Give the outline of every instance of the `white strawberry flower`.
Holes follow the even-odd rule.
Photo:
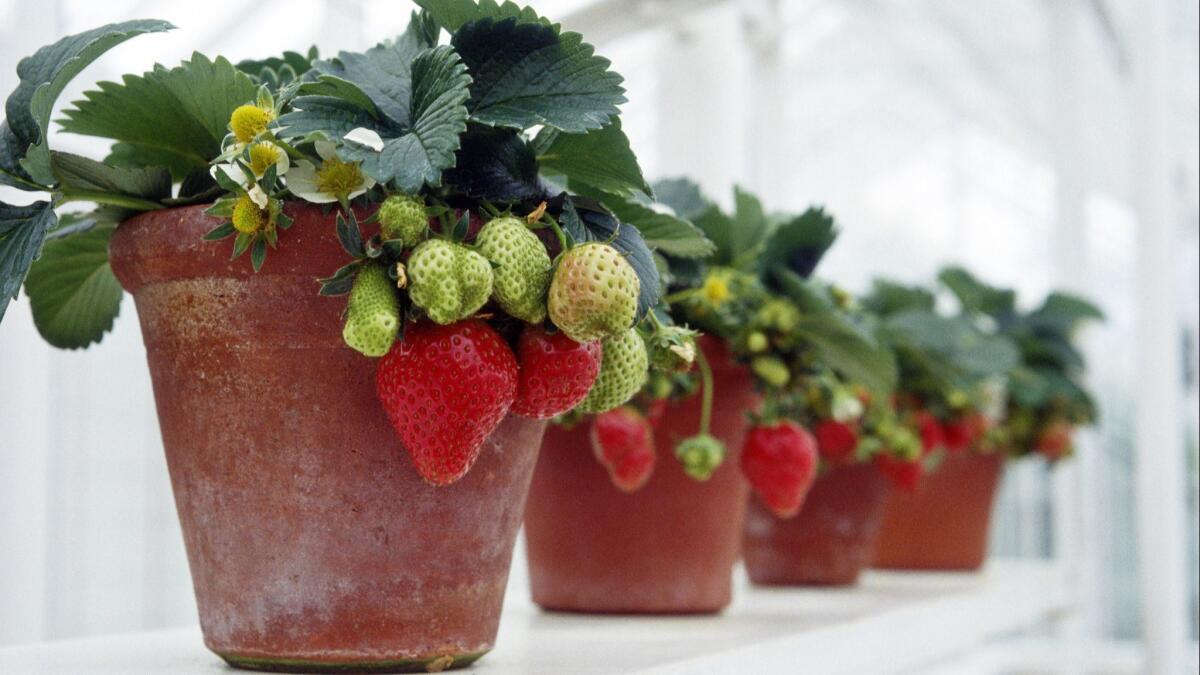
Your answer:
[[[317,141],[314,146],[322,161],[320,168],[307,160],[299,160],[289,172],[286,181],[287,186],[295,196],[313,203],[331,203],[350,200],[363,194],[376,184],[375,180],[363,172],[358,162],[346,162],[337,155],[336,146],[328,141]]]

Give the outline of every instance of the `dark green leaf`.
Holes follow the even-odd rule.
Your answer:
[[[394,42],[377,45],[364,53],[340,52],[335,60],[315,62],[314,68],[322,74],[330,75],[353,84],[372,102],[380,113],[395,124],[406,128],[414,124],[413,109],[413,61],[423,51],[433,46],[419,28],[410,23],[409,29]]]
[[[115,167],[77,155],[59,152],[51,152],[52,170],[64,193],[96,193],[129,197],[150,202],[146,208],[130,207],[130,211],[150,210],[154,203],[170,197],[172,186],[171,176],[168,170],[162,167],[135,169]]]
[[[764,283],[771,287],[774,269],[788,269],[805,278],[810,277],[820,260],[836,239],[838,231],[833,218],[827,215],[821,207],[812,207],[799,216],[785,220],[771,232],[759,258]]]
[[[1060,292],[1054,292],[1047,297],[1042,306],[1030,314],[1028,318],[1033,324],[1046,330],[1053,330],[1061,333],[1068,334],[1083,321],[1090,320],[1104,320],[1104,313],[1095,305],[1080,297]]]
[[[214,241],[223,239],[236,234],[236,230],[231,222],[227,222],[210,231],[203,236],[203,240]]]
[[[350,143],[344,146],[343,156],[360,161],[365,172],[381,182],[393,181],[402,192],[415,193],[426,185],[439,186],[442,181],[442,172],[455,164],[455,152],[460,148],[460,135],[467,129],[467,110],[465,104],[469,91],[470,78],[457,54],[450,47],[441,46],[421,52],[412,62],[412,82],[410,119],[411,126],[406,133],[390,137],[385,129],[379,134],[385,143],[381,151]]]
[[[378,118],[379,110],[373,101],[356,85],[346,80],[330,75],[321,75],[318,80],[301,84],[297,90],[298,96],[318,96],[339,99],[353,105],[354,108],[367,112],[372,118]]]
[[[52,204],[42,201],[26,206],[13,206],[0,202],[0,320],[5,313],[10,299],[15,298],[30,267],[39,254],[47,232],[55,226],[57,220]]]
[[[344,249],[354,258],[359,258],[365,255],[365,244],[355,215],[351,211],[347,220],[340,212],[336,215],[336,233]]]
[[[694,224],[701,230],[714,245],[716,250],[709,262],[715,265],[729,266],[733,263],[734,253],[732,240],[735,222],[718,207],[712,204],[691,219]]]
[[[704,197],[698,185],[685,177],[657,181],[653,186],[655,197],[658,201],[672,208],[679,217],[692,221],[701,216],[713,206],[711,202]]]
[[[6,102],[7,122],[16,139],[26,148],[21,164],[26,173],[39,183],[48,184],[53,181],[47,139],[51,111],[57,98],[69,81],[97,58],[110,49],[137,35],[168,30],[174,28],[170,23],[157,20],[136,20],[107,25],[63,38],[40,49],[31,56],[21,60],[17,67],[20,83]]]
[[[335,140],[340,140],[344,135],[359,127],[378,129],[378,123],[368,112],[349,100],[327,96],[302,96],[293,100],[293,110],[281,116],[278,121],[282,128],[281,135],[287,138],[302,138],[311,134],[318,133]]]
[[[109,265],[108,256],[108,241],[114,227],[110,225],[94,228],[83,233],[47,241],[41,257],[31,266],[25,285],[36,327],[47,342],[56,347],[70,349],[82,348],[99,341],[111,329],[120,307],[122,290]]]
[[[758,198],[739,187],[735,186],[735,203],[734,226],[730,239],[732,257],[731,266],[746,271],[753,271],[757,269],[757,258],[763,251],[765,239],[770,227],[770,223]]]
[[[236,65],[237,69],[245,73],[260,82],[265,79],[275,78],[273,83],[276,87],[286,84],[292,79],[304,75],[312,68],[312,64],[318,57],[318,50],[314,45],[304,54],[292,51],[285,51],[281,57],[270,57],[265,59],[240,61]],[[282,80],[279,76],[281,72],[290,72],[292,78]]]
[[[715,245],[694,225],[688,221],[669,214],[660,212],[638,201],[614,196],[602,197],[603,204],[623,223],[631,224],[638,229],[649,247],[677,258],[708,258],[715,250]]]
[[[594,55],[594,47],[583,42],[580,34],[569,32],[560,34],[552,27],[539,23],[520,23],[515,18],[498,21],[483,19],[460,26],[451,42],[468,67],[472,78],[470,108],[473,120],[488,125],[524,129],[540,124],[575,133],[603,127],[619,113],[617,106],[626,100],[619,75],[609,70],[610,61]]]
[[[0,184],[28,191],[45,191],[44,187],[37,184],[20,165],[20,160],[24,156],[27,145],[22,143],[14,134],[6,121],[0,122]]]
[[[931,291],[914,286],[909,286],[886,280],[878,279],[873,282],[872,291],[861,299],[863,307],[875,314],[881,316],[887,316],[908,310],[920,310],[933,311],[937,300]]]
[[[267,242],[261,238],[255,241],[251,248],[251,258],[253,270],[258,273],[264,263],[267,252]]]
[[[981,314],[996,318],[1006,317],[1015,311],[1015,292],[1011,290],[1001,289],[985,284],[962,267],[947,267],[939,273],[938,278],[958,299],[964,312],[970,314]]]
[[[251,79],[222,57],[212,60],[196,52],[191,59],[170,70],[160,66],[140,76],[125,75],[120,83],[100,82],[97,90],[85,92],[83,99],[74,103],[75,108],[64,110],[63,129],[70,132],[119,140],[113,149],[114,163],[128,167],[168,166],[178,180],[197,169],[206,169],[209,162],[220,154],[222,141],[226,134],[231,113],[237,107],[255,100],[257,89]]]
[[[537,162],[533,151],[516,131],[504,129],[473,128],[462,136],[455,166],[446,172],[447,183],[458,190],[476,198],[495,202],[512,203],[540,199],[544,193],[539,183]]]
[[[567,134],[551,127],[544,127],[532,143],[542,171],[556,174],[566,179],[566,186],[574,189],[577,182],[603,192],[628,198],[639,192],[651,197],[651,188],[645,180],[638,162],[622,129],[619,118],[614,118],[612,124],[584,134]]]
[[[486,18],[495,20],[513,18],[523,23],[540,23],[558,29],[557,25],[540,16],[532,8],[520,6],[509,0],[499,3],[493,0],[422,0],[414,0],[416,4],[426,11],[439,25],[452,32],[456,31],[466,23]]]

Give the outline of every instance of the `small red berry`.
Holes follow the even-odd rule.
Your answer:
[[[656,460],[652,431],[648,422],[640,413],[629,407],[621,407],[598,415],[593,419],[590,431],[590,437],[597,460],[608,470],[614,485],[625,492],[632,492],[644,486],[653,471]]]
[[[1048,425],[1038,436],[1035,443],[1035,450],[1051,461],[1061,459],[1069,455],[1073,448],[1072,436],[1073,432],[1072,426],[1067,421],[1057,421]]]
[[[972,448],[986,431],[988,424],[986,417],[974,410],[942,425],[942,432],[946,449],[952,453],[964,452]]]
[[[450,484],[461,478],[475,462],[485,441],[507,414],[516,395],[518,368],[512,350],[499,334],[487,324],[478,320],[468,320],[445,326],[426,321],[410,326],[403,338],[380,361],[376,380],[377,394],[397,434],[423,477],[434,485]]]
[[[524,329],[518,341],[518,358],[520,365],[518,392],[512,407],[513,414],[536,419],[548,419],[565,413],[576,407],[588,394],[600,372],[602,348],[599,342],[579,344],[561,332],[549,334],[540,326],[531,325]]]
[[[874,461],[877,468],[898,488],[908,492],[915,492],[924,473],[924,468],[921,460],[910,460],[897,457],[886,451],[875,456]]]
[[[919,411],[913,416],[921,438],[923,454],[928,455],[939,449],[945,447],[945,439],[942,428],[936,417],[927,411]]]
[[[741,468],[751,485],[770,509],[781,518],[789,518],[798,514],[815,479],[818,460],[817,442],[808,431],[796,423],[784,420],[769,426],[756,426],[750,430],[741,454]]]
[[[831,419],[826,419],[817,424],[813,431],[821,458],[835,464],[847,463],[853,459],[859,441],[857,432],[854,426],[850,424]]]

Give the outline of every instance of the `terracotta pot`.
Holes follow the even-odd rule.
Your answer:
[[[111,265],[124,287],[134,295],[146,345],[161,429],[206,645],[231,664],[252,669],[302,671],[396,671],[466,665],[493,646],[516,534],[544,424],[510,417],[494,432],[472,472],[452,486],[437,489],[423,482],[400,445],[374,394],[374,363],[345,346],[340,335],[343,298],[318,297],[316,280],[347,261],[335,237],[333,217],[312,206],[288,205],[296,224],[283,233],[259,274],[252,273],[248,255],[230,262],[231,240],[204,243],[200,237],[217,223],[196,206],[145,214],[120,225],[110,244]]]
[[[968,454],[947,456],[934,472],[924,477],[916,492],[893,490],[889,496],[874,558],[874,567],[894,569],[972,571],[980,569],[986,558],[990,519],[1004,458],[997,454]]]
[[[777,517],[755,496],[751,495],[743,541],[743,559],[752,582],[761,585],[848,585],[856,582],[861,570],[870,564],[881,522],[889,487],[887,481],[872,464],[858,464],[830,469],[817,479],[797,517],[785,520]]]
[[[533,601],[545,609],[584,612],[625,613],[708,613],[720,611],[731,601],[731,571],[736,560],[748,487],[738,467],[738,456],[747,426],[745,413],[759,404],[749,372],[731,363],[724,349],[716,342],[703,344],[714,370],[716,402],[711,432],[728,446],[730,454],[707,482],[698,482],[685,474],[673,452],[676,442],[697,432],[702,398],[698,395],[670,406],[655,432],[657,464],[647,484],[631,495],[614,487],[606,471],[594,457],[585,421],[568,430],[552,426],[547,430],[524,518]]]

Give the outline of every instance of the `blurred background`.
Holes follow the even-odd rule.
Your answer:
[[[1070,567],[1079,610],[1062,624],[1030,636],[1072,640],[1105,672],[1166,672],[1175,663],[1195,669],[1197,626],[1197,373],[1200,113],[1198,8],[1196,0],[541,0],[539,10],[586,35],[626,78],[625,128],[650,178],[689,174],[728,207],[735,182],[754,190],[774,210],[796,210],[821,202],[835,214],[844,229],[822,275],[859,291],[877,274],[926,283],[943,263],[960,262],[990,282],[1017,288],[1030,305],[1053,287],[1078,291],[1100,303],[1110,319],[1084,336],[1103,421],[1082,440],[1078,459],[1052,471],[1037,460],[1009,466],[993,535],[995,555],[1050,558]],[[12,306],[0,330],[0,645],[195,623],[195,609],[167,476],[135,309],[127,296],[113,333],[87,354],[55,351],[38,338],[24,298]],[[59,101],[71,101],[89,83],[180,61],[194,49],[236,60],[318,45],[323,55],[362,47],[401,32],[411,9],[398,0],[106,0],[2,0],[0,4],[0,92],[14,88],[16,61],[63,35],[134,16],[168,19],[180,30],[130,41],[91,66]],[[102,157],[95,140],[61,135],[57,148]],[[518,553],[512,584],[523,585],[524,566]],[[29,197],[11,190],[1,196],[18,204]]]

